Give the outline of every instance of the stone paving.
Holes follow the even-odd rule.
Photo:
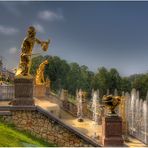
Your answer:
[[[95,122],[89,119],[84,118],[84,122],[78,122],[76,118],[71,115],[63,110],[59,108],[57,100],[54,101],[53,99],[45,97],[46,98],[35,98],[35,104],[41,107],[46,110],[51,112],[57,116],[60,117],[61,120],[65,122],[65,124],[67,124],[73,127],[90,137],[93,138],[99,142],[102,130],[101,127],[101,125],[96,125]],[[133,137],[129,136],[129,141],[127,142],[125,142],[125,146],[130,147],[148,147],[148,146],[147,146],[138,140]],[[7,106],[9,102],[7,101],[0,101],[0,106]]]
[[[35,104],[42,107],[46,110],[50,111],[51,112],[57,116],[59,116],[60,112],[59,104],[58,106],[56,103],[52,103],[52,102],[45,100],[47,99],[41,99],[43,98],[39,99],[36,98],[35,100]]]

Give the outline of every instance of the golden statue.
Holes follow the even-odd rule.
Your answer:
[[[109,95],[107,96],[103,96],[103,100],[102,100],[105,106],[109,108],[110,114],[117,114],[115,112],[115,108],[119,105],[121,101],[121,97],[119,96],[115,96]]]
[[[33,47],[34,47],[35,43],[40,44],[43,51],[47,51],[48,50],[48,46],[50,42],[50,40],[46,41],[41,41],[35,37],[36,35],[36,31],[34,27],[32,26],[31,26],[28,28],[27,35],[24,40],[21,46],[21,51],[20,60],[18,68],[16,72],[16,76],[19,77],[19,76],[22,77],[22,76],[29,77],[31,76],[30,73],[31,59]]]
[[[36,83],[37,85],[44,84],[45,84],[44,73],[45,67],[48,63],[48,60],[46,60],[40,64],[38,70],[37,68],[36,79]]]

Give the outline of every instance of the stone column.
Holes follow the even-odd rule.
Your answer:
[[[122,128],[122,121],[121,117],[117,116],[105,116],[107,117],[103,117],[102,130],[102,142],[103,146],[123,146]]]
[[[121,118],[122,116],[122,127],[124,138],[124,140],[128,140],[128,132],[127,117],[127,104],[128,106],[127,102],[128,96],[121,95],[123,96],[121,100],[121,102],[119,106],[119,110],[120,112],[119,111]]]
[[[33,94],[33,78],[16,78],[14,79],[15,93],[15,97],[12,101],[12,105],[17,106],[27,106],[34,105]]]

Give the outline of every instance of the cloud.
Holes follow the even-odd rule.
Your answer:
[[[15,28],[11,27],[7,27],[0,25],[0,33],[4,35],[13,35],[17,33],[19,31]]]
[[[15,54],[17,52],[17,48],[15,47],[13,47],[9,49],[9,53],[11,54]]]
[[[62,20],[64,19],[64,17],[61,12],[55,12],[48,10],[43,10],[45,11],[41,11],[38,13],[38,17],[43,20],[47,21],[51,21]]]
[[[5,2],[5,1],[1,3],[7,10],[8,11],[12,14],[16,16],[20,16],[21,13],[20,12],[18,8],[19,4],[18,6],[18,3],[14,2]]]
[[[44,26],[39,25],[41,24],[35,23],[37,24],[32,25],[36,28],[37,32],[44,33],[45,31],[43,27]]]

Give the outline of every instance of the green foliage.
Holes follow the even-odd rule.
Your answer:
[[[147,91],[148,91],[148,73],[146,74],[132,75],[132,76],[128,78],[131,80],[131,84],[132,88],[134,88],[138,90],[139,90],[140,96],[142,99],[145,99]]]
[[[121,86],[121,78],[118,72],[115,68],[110,69],[110,71],[109,71],[104,67],[100,67],[102,68],[99,68],[93,79],[93,85],[92,85],[94,89],[98,89],[100,90],[100,94],[102,97],[105,93],[106,94],[107,89],[109,89],[111,94],[113,94],[115,89],[118,89],[120,92]]]
[[[45,70],[45,77],[47,77],[51,80],[52,84],[52,89],[57,90],[61,89],[62,88],[67,89],[67,84],[68,86],[66,79],[67,79],[67,75],[70,69],[70,68],[66,61],[65,60],[61,60],[59,57],[55,56],[51,58],[49,58],[48,62],[49,60],[49,64],[48,64],[46,69]]]
[[[113,69],[110,69],[109,74],[109,88],[113,94],[114,89],[116,88],[118,90],[122,89],[121,88],[121,78],[118,72],[115,68],[111,68]]]
[[[69,91],[70,93],[71,91],[71,94],[75,95],[76,89],[80,89],[80,88],[84,91],[90,91],[91,89],[91,72],[87,70],[89,69],[85,66],[84,65],[80,67],[77,63],[71,63],[70,66],[70,70],[68,74],[67,75],[67,85],[68,83],[67,87]]]
[[[100,94],[101,96],[106,93],[106,91],[109,85],[109,77],[107,69],[105,67],[101,67],[101,69],[100,67],[94,77],[93,83],[94,87],[92,88],[96,89],[99,89],[100,90]]]
[[[30,134],[23,131],[24,132],[20,131],[19,131],[15,129],[14,125],[11,124],[7,125],[3,123],[0,120],[0,147],[22,147],[26,146],[28,147],[32,146],[30,147],[46,147],[55,146],[52,144],[50,144],[42,140],[30,135]]]
[[[130,92],[132,87],[131,84],[131,83],[128,77],[123,77],[121,80],[121,91],[128,92]]]
[[[38,56],[34,58],[33,57],[32,64],[30,69],[30,73],[33,75],[37,74],[36,73],[36,71],[40,64],[43,62],[44,58],[43,56]]]
[[[75,63],[67,63],[67,61],[63,60],[56,56],[52,57],[50,56],[46,56],[44,57],[40,56],[32,59],[31,73],[35,75],[37,69],[39,65],[43,60],[48,59],[49,63],[46,67],[45,70],[45,77],[48,77],[51,81],[51,86],[53,91],[56,92],[63,88],[68,90],[69,94],[75,96],[76,90],[81,88],[84,91],[88,92],[88,96],[92,95],[91,94],[91,90],[93,89],[95,90],[99,89],[101,98],[107,91],[108,88],[110,92],[110,94],[113,94],[115,89],[117,89],[119,94],[120,95],[122,91],[126,92],[130,92],[131,88],[135,88],[139,90],[140,92],[141,97],[144,98],[148,89],[148,74],[136,75],[135,75],[128,77],[121,77],[118,71],[114,68],[112,68],[109,70],[104,67],[100,67],[96,73],[89,71],[88,67],[84,65],[80,66],[79,64]]]

